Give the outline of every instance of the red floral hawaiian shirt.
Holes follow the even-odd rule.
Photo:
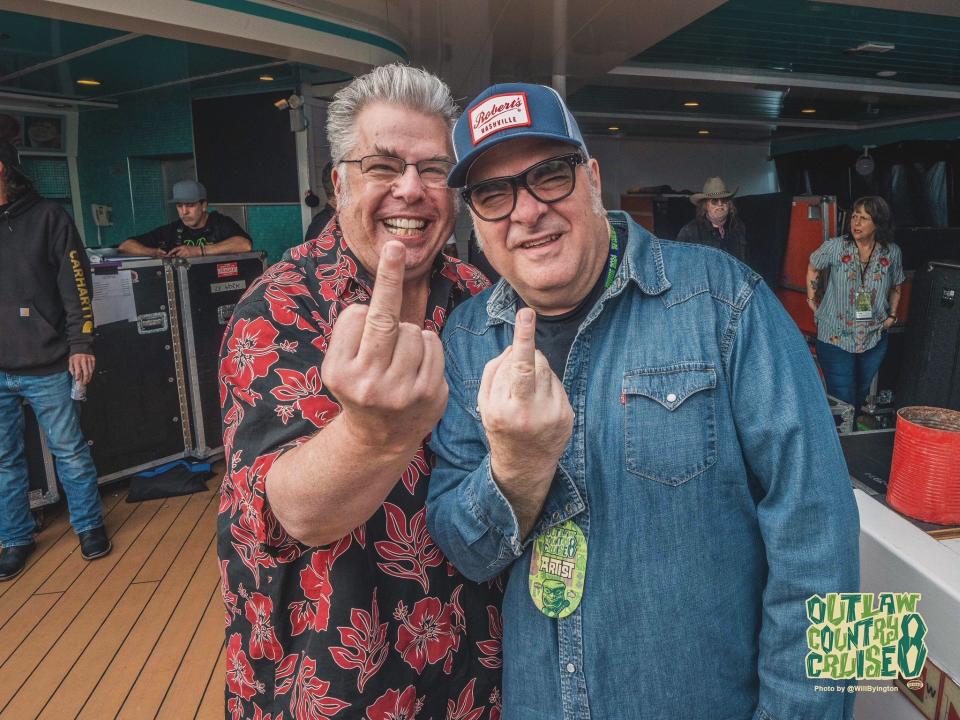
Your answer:
[[[365,523],[332,545],[308,548],[285,533],[267,503],[264,482],[271,465],[283,452],[302,443],[336,416],[340,406],[323,385],[320,368],[333,325],[343,307],[368,300],[373,281],[347,247],[334,221],[320,236],[294,248],[258,279],[235,309],[221,348],[220,387],[227,469],[222,488],[219,519],[219,560],[226,614],[226,715],[230,718],[318,720],[325,718],[376,720],[498,720],[500,716],[501,582],[473,584],[453,568],[428,534],[425,517],[426,486],[433,461],[428,449],[422,446],[379,510]],[[472,267],[442,255],[435,264],[425,327],[439,332],[452,306],[483,289],[488,282]]]

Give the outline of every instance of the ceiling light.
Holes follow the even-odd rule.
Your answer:
[[[815,108],[809,107],[801,109],[801,113],[806,114],[813,114],[817,112]]]
[[[876,73],[877,77],[886,78],[893,77],[897,75],[897,71],[891,70],[881,70]]]
[[[683,103],[683,106],[689,108],[695,108],[700,106],[700,103],[697,101],[688,101]]]
[[[270,82],[275,80],[274,76],[268,74],[264,74],[259,76],[259,80],[262,81],[266,82]]]
[[[707,129],[701,129],[699,130],[698,131],[698,135],[705,136],[710,134],[710,131]]]
[[[84,86],[101,86],[101,81],[94,79],[88,78],[83,79],[77,79],[76,84]]]
[[[867,41],[853,48],[848,49],[847,52],[866,53],[873,53],[882,54],[894,50],[896,46],[894,43],[879,41]]]
[[[616,132],[620,130],[620,127],[618,126],[609,126],[608,129],[611,132]]]

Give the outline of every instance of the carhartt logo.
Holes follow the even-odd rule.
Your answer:
[[[86,280],[83,267],[79,258],[79,253],[75,250],[71,250],[69,254],[72,270],[81,308],[81,313],[84,320],[90,322],[91,333],[92,331],[92,323],[93,319],[92,310],[92,300],[86,284]],[[85,322],[84,328],[88,327]],[[86,328],[82,332],[87,332]]]
[[[490,135],[510,128],[528,126],[532,125],[526,94],[521,92],[496,95],[488,98],[470,110],[469,116],[472,141],[474,146]]]

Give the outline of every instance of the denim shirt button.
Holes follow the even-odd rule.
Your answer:
[[[677,399],[677,395],[673,393],[669,393],[666,397],[667,402],[672,403],[676,401]]]
[[[566,671],[571,674],[576,672],[576,666],[572,663],[568,663],[566,666]]]

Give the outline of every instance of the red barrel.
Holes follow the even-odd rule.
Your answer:
[[[923,521],[938,524],[960,524],[960,412],[940,408],[916,406],[902,408],[898,413],[891,471],[886,499],[890,506],[904,514]]]

